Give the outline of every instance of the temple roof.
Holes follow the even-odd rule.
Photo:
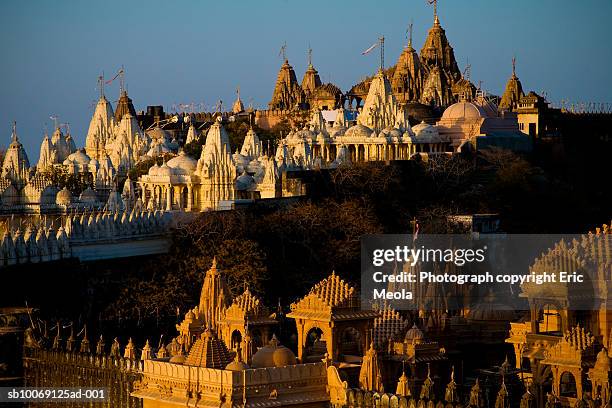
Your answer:
[[[232,361],[232,357],[229,351],[223,341],[217,338],[212,330],[205,330],[202,334],[196,341],[191,348],[187,357],[184,363],[185,365],[219,369],[223,369]]]
[[[398,58],[392,78],[392,88],[397,97],[401,95],[402,103],[411,100],[419,100],[423,82],[423,73],[419,57],[416,51],[412,46],[411,40]]]
[[[279,71],[272,98],[269,104],[270,109],[279,109],[284,110],[289,109],[293,109],[296,105],[304,102],[304,93],[297,81],[296,75],[291,65],[289,65],[288,60],[285,60]]]
[[[326,83],[324,84],[319,86],[315,91],[315,93],[316,97],[320,97],[324,96],[335,97],[341,94],[342,92],[337,86],[331,83]]]
[[[513,59],[513,65],[512,74],[508,81],[499,106],[501,110],[502,109],[512,110],[516,108],[521,98],[524,94],[521,83],[519,79],[516,75],[515,68],[515,59]]]
[[[232,109],[232,111],[234,114],[239,113],[244,111],[244,105],[240,97],[240,92],[238,87],[237,92],[237,97],[233,104]]]
[[[25,181],[30,165],[28,157],[26,152],[18,137],[16,130],[16,124],[14,121],[12,130],[11,141],[8,148],[5,153],[2,170],[2,175],[9,178],[14,181]]]
[[[231,293],[224,276],[221,271],[217,269],[216,259],[213,259],[211,267],[206,273],[203,284],[198,308],[200,315],[204,316],[207,323],[214,329],[218,320],[224,309],[230,305],[231,299]]]
[[[310,63],[304,75],[301,86],[306,95],[309,96],[322,84],[319,75],[317,71]]]
[[[240,296],[236,297],[230,306],[226,310],[224,316],[225,320],[249,321],[247,322],[252,325],[263,324],[275,324],[278,322],[270,317],[269,311],[263,304],[260,298],[255,295],[247,288]]]
[[[136,117],[136,112],[131,99],[128,95],[126,90],[122,90],[117,105],[115,112],[115,121],[120,122],[122,118],[125,114],[129,112],[132,116]]]
[[[429,30],[428,34],[420,53],[420,60],[427,71],[433,66],[440,66],[452,79],[457,80],[461,77],[461,73],[456,62],[453,49],[446,36],[445,31],[441,26],[436,14],[433,26]]]
[[[377,133],[388,127],[398,127],[403,131],[409,129],[408,118],[405,111],[400,107],[392,92],[391,85],[383,71],[379,70],[371,84],[362,110],[357,119],[357,124],[365,126],[373,130]]]
[[[107,140],[111,139],[113,130],[115,123],[113,110],[109,101],[102,95],[98,101],[90,122],[86,137],[85,147],[89,156],[99,160],[105,155],[105,147]]]
[[[312,287],[308,295],[291,305],[291,312],[287,316],[293,318],[305,318],[315,320],[333,321],[344,320],[371,319],[378,316],[378,312],[371,310],[362,310],[360,300],[357,289],[347,283],[334,273]]]
[[[387,342],[390,338],[392,339],[404,331],[408,324],[408,322],[394,309],[387,305],[380,311],[380,315],[376,318],[374,322],[373,339],[375,346],[379,348]]]

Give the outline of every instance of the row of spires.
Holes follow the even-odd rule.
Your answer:
[[[52,227],[28,225],[23,233],[19,227],[14,230],[9,228],[5,229],[0,246],[0,266],[45,262],[72,257],[71,242],[75,240],[90,240],[109,239],[135,235],[150,234],[156,234],[166,231],[170,223],[169,214],[161,211],[124,211],[97,213],[69,215],[61,226],[56,230]]]

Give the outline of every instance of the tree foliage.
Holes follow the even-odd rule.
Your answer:
[[[74,196],[78,196],[83,191],[89,187],[93,188],[94,184],[93,175],[89,172],[73,174],[69,174],[63,166],[54,166],[47,169],[44,173],[50,180],[50,181],[60,189],[67,188]]]

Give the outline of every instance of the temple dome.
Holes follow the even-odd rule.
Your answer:
[[[157,176],[158,174],[159,167],[156,162],[154,165],[149,168],[148,173],[149,176]]]
[[[249,367],[245,362],[244,362],[237,358],[236,358],[225,367],[225,370],[232,371],[243,371],[250,368]]]
[[[92,187],[89,187],[83,191],[80,196],[79,199],[82,203],[91,204],[96,204],[98,201],[96,194],[91,188]]]
[[[183,151],[181,151],[178,156],[173,158],[167,162],[167,166],[171,168],[174,174],[179,175],[189,175],[193,174],[197,166],[197,161],[189,156]]]
[[[509,306],[498,302],[496,296],[492,290],[485,296],[484,301],[476,305],[470,312],[468,316],[468,320],[475,321],[506,321],[504,322],[512,321],[515,317],[515,311]]]
[[[63,163],[64,165],[75,164],[83,165],[87,165],[90,163],[90,159],[88,155],[86,155],[83,151],[79,150],[78,150],[77,151],[69,155]]]
[[[161,176],[171,176],[173,173],[172,169],[164,162],[158,169],[156,175]]]
[[[488,116],[485,110],[481,107],[471,102],[466,101],[462,101],[454,104],[448,107],[444,112],[442,116],[442,120],[466,120],[464,119],[472,120],[485,118]]]
[[[255,368],[276,367],[280,367],[297,364],[296,358],[293,352],[284,346],[281,345],[274,335],[268,344],[268,345],[262,347],[252,356],[252,367]]]
[[[436,127],[433,126],[422,121],[421,123],[417,125],[412,128],[417,142],[428,143],[439,143],[440,139],[439,133]]]
[[[419,343],[423,342],[425,338],[424,333],[415,325],[417,324],[413,324],[412,328],[409,329],[406,333],[404,339],[405,342],[412,343]]]
[[[56,199],[56,204],[61,205],[67,206],[71,204],[72,200],[72,195],[70,191],[65,187],[57,194]]]
[[[372,130],[366,126],[365,126],[361,124],[358,124],[351,127],[345,132],[345,136],[348,137],[363,138],[370,137],[372,134]]]

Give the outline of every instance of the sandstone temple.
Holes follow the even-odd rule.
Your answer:
[[[430,305],[428,299],[443,288],[436,284],[424,289],[417,314],[397,311],[388,306],[362,309],[358,289],[333,272],[311,288],[307,295],[291,304],[289,314],[267,308],[260,297],[247,288],[234,295],[227,286],[225,273],[214,259],[203,280],[199,301],[176,326],[175,337],[155,343],[145,339],[139,345],[134,340],[97,338],[84,328],[78,335],[57,325],[54,333],[41,332],[34,325],[26,330],[24,360],[27,386],[80,386],[94,384],[112,389],[110,407],[222,406],[423,407],[605,407],[610,403],[610,380],[612,373],[608,352],[610,332],[605,292],[598,291],[597,311],[572,310],[571,287],[561,285],[523,285],[522,289],[532,310],[525,312],[493,308],[495,301],[491,296],[464,310],[447,310],[443,304]],[[612,244],[609,224],[571,243],[561,242],[534,260],[530,270],[537,274],[552,267],[576,269],[593,266],[599,282],[609,279]],[[285,333],[279,341],[280,326],[292,320],[296,334]],[[514,347],[514,355],[504,355],[499,346],[504,340]],[[484,366],[492,354],[502,358],[499,366]]]

